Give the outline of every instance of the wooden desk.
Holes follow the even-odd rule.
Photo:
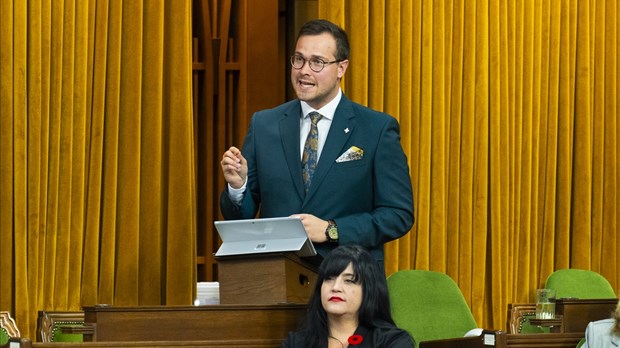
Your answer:
[[[576,333],[560,333],[546,334],[506,334],[498,336],[498,338],[503,337],[493,345],[484,345],[479,338],[472,337],[422,342],[420,346],[426,348],[472,348],[489,347],[503,348],[507,347],[512,348],[574,348],[580,340],[582,336]],[[100,348],[104,347],[141,348],[161,347],[176,348],[222,347],[231,348],[275,348],[280,347],[281,340],[226,340],[222,341],[151,341],[129,342],[89,342],[67,343],[39,343],[35,342],[28,345],[22,345],[22,348]]]
[[[506,346],[512,348],[547,348],[551,347],[558,348],[575,348],[578,342],[584,337],[584,332],[579,333],[550,333],[528,334],[508,334],[506,338]]]
[[[282,340],[235,340],[233,341],[228,340],[224,341],[146,341],[124,342],[49,342],[45,343],[39,342],[34,342],[22,343],[20,347],[25,348],[102,348],[106,347],[123,348],[214,348],[280,348]]]
[[[557,348],[574,348],[584,335],[581,333],[549,333],[527,334],[507,334],[503,332],[495,332],[495,339],[488,342],[481,337],[467,337],[432,341],[420,342],[420,348],[489,348],[493,347],[498,348],[548,348],[552,347]]]
[[[126,307],[104,306],[84,307],[84,317],[85,327],[92,327],[92,332],[84,332],[84,341],[117,341],[224,341],[247,342],[284,339],[289,331],[294,331],[305,314],[306,306],[297,304],[284,304],[280,305],[229,305]]]
[[[443,339],[418,342],[419,348],[487,348],[491,347],[502,348],[506,347],[506,333],[502,331],[483,330],[482,334],[478,336],[461,337],[448,339]]]
[[[556,300],[556,315],[562,315],[562,331],[566,333],[573,332],[579,332],[583,334],[589,322],[604,319],[610,318],[618,302],[618,299],[568,299],[565,298]]]

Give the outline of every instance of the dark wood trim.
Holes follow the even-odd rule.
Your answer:
[[[284,28],[281,24],[286,12],[281,9],[287,3],[277,0],[263,0],[259,1],[245,0],[193,0],[193,93],[196,178],[197,206],[196,240],[197,244],[197,281],[213,281],[218,279],[218,269],[213,255],[221,243],[213,226],[214,221],[222,219],[219,209],[219,195],[225,186],[219,163],[222,155],[230,145],[241,147],[252,115],[255,111],[273,107],[285,101],[285,61]]]

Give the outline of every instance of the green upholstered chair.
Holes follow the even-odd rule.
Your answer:
[[[535,318],[536,314],[536,305],[528,303],[526,304],[509,304],[508,308],[507,327],[508,333],[514,334],[549,333],[551,328],[531,324],[529,320]]]
[[[8,333],[4,328],[0,326],[0,346],[7,344],[9,341],[10,337]]]
[[[37,325],[37,340],[40,342],[83,342],[83,334],[73,333],[67,333],[63,332],[63,328],[80,328],[84,326],[84,312],[59,311],[40,311],[39,313]]]
[[[453,338],[461,338],[469,331],[478,327],[467,303],[457,284],[446,274],[438,272],[421,270],[403,270],[390,275],[387,279],[393,318],[398,326],[406,330],[412,335],[418,347],[420,342]]]
[[[9,312],[5,311],[0,311],[0,346],[8,343],[10,338],[19,337],[20,333],[14,320],[11,316]]]
[[[610,284],[608,280],[598,273],[590,270],[574,269],[562,269],[549,274],[544,287],[556,290],[556,298],[600,299],[613,298],[618,298],[613,288]]]

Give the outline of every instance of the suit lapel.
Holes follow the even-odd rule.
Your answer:
[[[309,200],[326,176],[330,168],[334,165],[336,160],[343,150],[343,147],[354,131],[356,123],[355,120],[355,114],[352,107],[352,103],[343,94],[340,102],[336,110],[327,138],[320,156],[318,164],[312,180],[312,184],[306,197],[304,203]]]
[[[283,149],[290,174],[296,190],[300,197],[304,197],[304,191],[302,174],[301,169],[301,160],[299,151],[300,147],[300,127],[301,107],[299,103],[292,103],[292,107],[285,111],[284,115],[280,121],[279,125]]]

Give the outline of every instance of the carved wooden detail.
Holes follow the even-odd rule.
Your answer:
[[[50,311],[39,311],[37,323],[37,342],[55,342],[54,337],[57,331],[63,333],[67,333],[62,329],[67,328],[84,327],[84,312]]]
[[[20,332],[14,320],[11,316],[9,312],[5,311],[0,311],[0,329],[4,329],[10,338],[11,337],[18,337],[20,336]]]

